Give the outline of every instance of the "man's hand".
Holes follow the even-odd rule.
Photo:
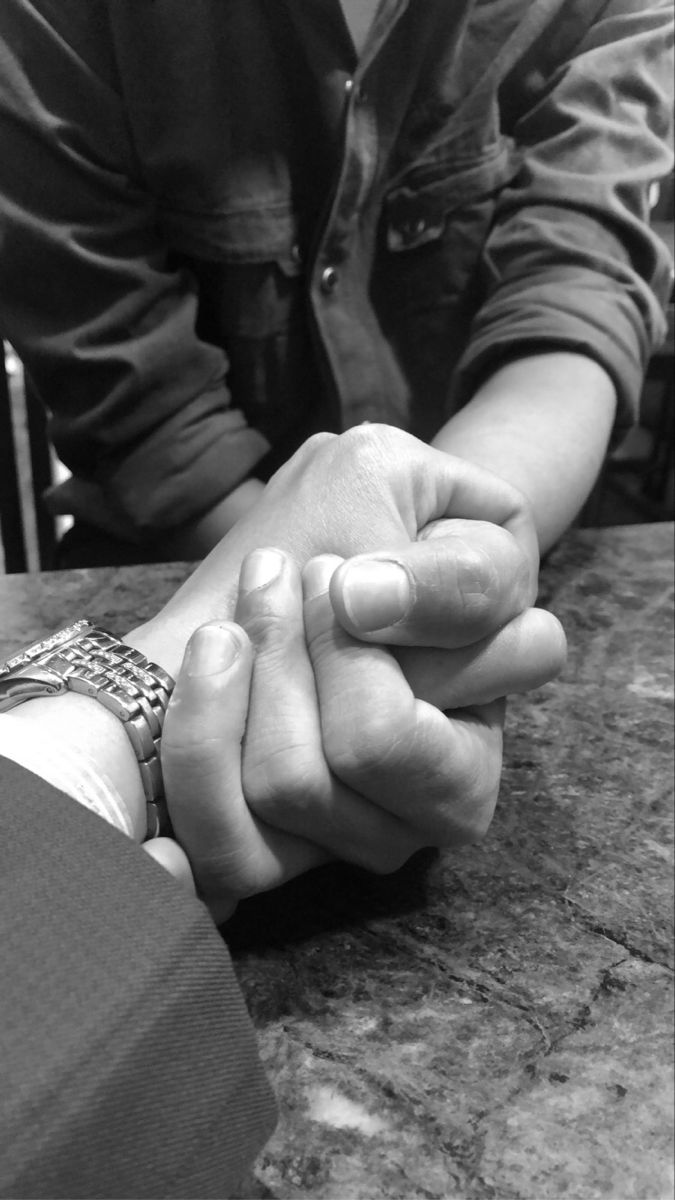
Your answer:
[[[396,658],[415,696],[444,709],[466,707],[535,688],[558,674],[565,662],[566,642],[560,623],[545,610],[529,608],[502,624],[498,605],[512,603],[514,594],[502,589],[514,569],[513,546],[504,530],[467,521],[439,520],[422,529],[419,542],[402,554],[378,554],[356,557],[338,567],[330,580],[330,596],[333,609],[342,626],[360,640],[394,646]],[[498,632],[480,633],[491,624]],[[477,639],[466,644],[472,628]],[[461,547],[467,547],[467,558],[461,559]]]
[[[389,648],[357,642],[337,623],[328,592],[331,577],[341,560],[327,555],[310,561],[304,569],[302,588],[297,567],[274,550],[257,551],[244,562],[236,619],[246,630],[256,651],[243,754],[243,789],[251,809],[269,824],[318,843],[334,855],[379,872],[394,870],[421,846],[456,844],[481,837],[490,823],[500,778],[502,702],[448,717],[432,705],[416,699]]]
[[[444,715],[434,704],[416,699],[390,649],[354,641],[337,622],[329,597],[329,584],[339,560],[328,556],[309,561],[302,584],[296,565],[277,550],[263,549],[249,555],[242,568],[233,636],[225,642],[221,626],[208,626],[193,638],[167,715],[162,752],[169,807],[177,838],[185,849],[205,898],[219,915],[239,898],[275,886],[328,858],[342,858],[378,872],[393,871],[421,846],[459,844],[479,838],[490,824],[499,787],[504,702],[500,699],[480,703],[481,683],[475,683],[476,705]],[[535,632],[530,659],[530,683],[541,682],[548,667],[548,643]],[[559,637],[557,621],[545,613],[534,618],[537,629]],[[236,665],[225,675],[227,653],[236,655]],[[495,684],[488,667],[484,685],[489,693]]]
[[[327,434],[311,440],[272,480],[258,504],[198,568],[158,617],[127,638],[175,675],[189,633],[202,622],[234,617],[240,565],[250,549],[275,542],[299,568],[320,552],[348,558],[305,614],[312,662],[304,658],[305,634],[289,616],[275,616],[278,595],[267,615],[258,613],[254,594],[263,588],[244,573],[237,616],[256,644],[256,665],[246,737],[241,793],[268,832],[274,827],[304,845],[279,857],[274,885],[299,863],[312,865],[317,849],[383,870],[393,869],[420,845],[465,840],[483,833],[492,815],[501,767],[502,696],[534,686],[555,675],[564,662],[564,637],[555,619],[529,608],[535,595],[538,558],[531,516],[524,498],[498,478],[426,446],[400,431],[369,425],[338,438]],[[179,837],[200,876],[223,880],[223,862],[235,862],[214,831],[222,817],[216,802],[195,843],[193,818],[175,817]],[[237,885],[259,891],[275,853],[265,868]],[[313,629],[330,628],[331,653],[322,655]],[[350,704],[333,687],[346,677]],[[471,707],[447,720],[438,709]],[[374,642],[397,643],[395,654]],[[275,678],[274,662],[287,666]],[[315,672],[321,713],[316,712]]]
[[[380,640],[405,642],[407,629],[414,644],[465,646],[492,635],[534,602],[537,585],[538,553],[533,524],[525,498],[496,476],[427,446],[397,429],[374,425],[356,428],[339,437],[327,434],[310,439],[272,479],[256,505],[202,563],[157,617],[128,637],[174,675],[178,669],[189,633],[208,620],[234,617],[240,562],[254,548],[271,544],[287,552],[300,568],[316,554],[330,553],[349,559],[358,554],[394,559],[406,572],[413,598],[412,608],[396,622],[396,633],[390,637],[391,609]],[[354,614],[354,595],[339,607],[344,575],[331,596],[349,632],[360,637],[374,627]],[[428,537],[430,525],[444,519],[443,536]],[[360,593],[378,597],[371,573]]]

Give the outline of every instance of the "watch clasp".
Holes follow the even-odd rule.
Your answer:
[[[8,711],[27,700],[44,696],[54,696],[68,691],[67,680],[53,672],[35,665],[20,674],[11,674],[4,678],[0,673],[0,712]]]

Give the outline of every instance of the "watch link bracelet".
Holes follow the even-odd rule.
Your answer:
[[[165,714],[174,685],[173,679],[136,649],[83,619],[13,655],[0,669],[0,713],[31,699],[62,694],[68,691],[93,697],[122,721],[138,762],[147,804],[148,825],[147,838],[153,838],[170,829],[165,802],[160,757],[161,738]]]

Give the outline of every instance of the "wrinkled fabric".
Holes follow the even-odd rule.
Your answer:
[[[670,170],[672,10],[670,1],[613,0],[383,0],[359,62],[336,0],[13,0],[3,0],[0,18],[0,330],[16,346],[52,416],[50,430],[59,453],[75,474],[98,482],[132,539],[147,539],[208,509],[252,472],[264,478],[316,428],[340,430],[365,420],[388,422],[428,440],[499,364],[532,351],[563,349],[586,354],[607,369],[619,392],[618,431],[635,415],[645,364],[662,337],[670,275],[667,254],[649,229],[649,188]]]
[[[240,1195],[238,1184],[276,1125],[276,1105],[258,1055],[254,1033],[227,949],[204,906],[138,846],[89,810],[16,763],[0,756],[0,935],[3,952],[0,1115],[0,1196],[8,1200],[94,1200],[218,1198]]]

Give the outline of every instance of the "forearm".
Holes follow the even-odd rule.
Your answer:
[[[235,618],[241,563],[254,548],[272,546],[286,552],[299,568],[315,555],[329,553],[342,559],[372,552],[411,554],[415,562],[401,569],[407,582],[411,573],[418,586],[407,583],[410,603],[415,595],[423,600],[414,632],[397,630],[406,645],[444,646],[443,632],[450,614],[450,647],[469,646],[497,632],[532,603],[536,574],[535,536],[528,507],[518,489],[456,457],[429,447],[393,427],[359,427],[339,437],[325,435],[309,440],[269,483],[259,501],[241,518],[161,611],[127,635],[127,640],[176,679],[188,638],[203,622]],[[36,743],[42,730],[67,747],[73,740],[106,774],[120,796],[133,798],[135,819],[143,808],[138,767],[121,723],[92,698],[72,695],[32,701],[21,708],[15,719],[35,729]],[[392,624],[392,609],[385,594],[386,619],[373,620],[372,576],[358,582],[349,587],[350,603],[345,609],[344,578],[339,586],[342,606],[358,638],[362,626],[354,616],[365,593],[369,615],[363,627],[371,632]],[[430,524],[455,517],[459,519],[446,545],[437,540],[419,541],[416,535]],[[460,534],[470,518],[466,544]],[[24,764],[39,770],[38,762]]]
[[[582,507],[600,471],[612,428],[616,404],[615,388],[605,370],[586,356],[563,352],[535,355],[511,362],[491,376],[475,394],[471,401],[445,424],[432,443],[438,448],[491,470],[519,489],[531,503],[542,553],[546,551],[566,529]]]
[[[196,560],[205,556],[257,502],[264,490],[264,484],[256,478],[247,478],[211,509],[200,517],[168,533],[160,542],[167,558],[172,557],[176,560]]]

